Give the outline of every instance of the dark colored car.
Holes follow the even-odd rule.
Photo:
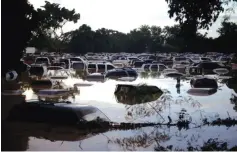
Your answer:
[[[227,70],[231,71],[231,67],[230,66],[226,66],[221,63],[215,62],[200,62],[202,63],[197,63],[192,65],[192,66],[189,67],[188,72],[189,70],[189,73],[191,68],[200,69],[199,72],[200,70],[205,74],[217,74],[212,70],[216,69],[221,68],[229,69]]]
[[[131,68],[114,68],[116,69],[109,70],[105,75],[106,78],[116,79],[124,77],[133,77],[137,78],[138,76],[137,72],[133,69]]]
[[[12,110],[10,112],[9,116],[7,120],[10,121],[18,121],[22,122],[39,123],[51,124],[64,125],[77,125],[81,123],[82,124],[86,122],[96,121],[100,120],[101,122],[105,121],[106,122],[110,122],[109,118],[97,108],[92,106],[86,105],[82,105],[74,103],[68,102],[57,102],[57,103],[41,101],[34,101],[32,102],[28,102],[14,106]]]

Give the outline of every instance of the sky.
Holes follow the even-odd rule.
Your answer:
[[[96,30],[103,27],[106,28],[120,31],[121,32],[128,33],[129,31],[139,27],[142,25],[154,25],[162,27],[167,26],[171,26],[175,24],[175,22],[173,18],[170,19],[167,12],[168,10],[168,6],[165,0],[48,0],[49,2],[62,4],[60,5],[69,9],[75,9],[76,13],[80,13],[81,17],[77,24],[71,23],[66,24],[64,28],[64,32],[70,31],[78,28],[80,25],[85,24],[89,25],[93,30]],[[218,37],[218,33],[216,31],[220,26],[223,17],[223,13],[209,30],[207,35],[210,37]],[[36,9],[45,4],[44,0],[28,0]],[[232,14],[231,21],[237,21],[237,14]],[[207,31],[205,30],[200,30],[201,34]]]

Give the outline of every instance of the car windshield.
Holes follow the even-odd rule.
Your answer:
[[[83,63],[73,63],[72,67],[74,68],[72,69],[84,69],[85,68],[85,64]]]
[[[175,58],[175,61],[182,61],[187,59],[185,58],[178,57],[180,58]]]
[[[194,60],[200,60],[200,58],[198,57],[195,57],[190,59]]]
[[[231,59],[229,58],[221,58],[221,61],[229,61]]]
[[[36,61],[37,63],[44,62],[48,62],[48,59],[46,58],[37,58]]]
[[[78,112],[80,113],[82,118],[87,121],[94,121],[99,119],[103,121],[107,121],[110,122],[110,119],[103,113],[98,109],[93,107],[89,107],[87,108],[81,108]]]

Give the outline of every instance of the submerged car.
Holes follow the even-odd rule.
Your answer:
[[[87,105],[83,105],[69,102],[55,102],[35,101],[30,101],[32,102],[27,102],[14,106],[10,112],[9,116],[7,120],[12,122],[16,121],[32,123],[56,124],[59,125],[77,125],[82,124],[88,122],[95,121],[106,122],[110,122],[109,118],[102,112],[97,108],[92,106]]]
[[[135,72],[137,71],[131,68],[116,68],[111,70],[110,70],[105,74],[105,78],[116,79],[122,78],[125,77],[132,77],[137,78],[138,76],[137,72]]]
[[[217,81],[214,79],[208,77],[204,77],[200,76],[201,77],[195,77],[192,79],[191,79],[190,83],[192,88],[213,88],[217,89],[218,87]]]
[[[216,74],[213,70],[215,69],[224,68],[228,70],[229,71],[231,71],[231,67],[223,65],[222,63],[214,62],[200,62],[202,63],[193,64],[195,65],[188,67],[190,68],[185,70],[188,71],[190,71],[190,69],[197,68],[197,69],[201,69],[204,74]]]

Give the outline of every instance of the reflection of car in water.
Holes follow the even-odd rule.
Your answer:
[[[217,91],[217,89],[213,88],[192,88],[188,90],[187,93],[194,96],[207,96],[215,94]]]
[[[14,107],[11,111],[6,121],[2,122],[2,129],[5,133],[2,133],[2,138],[5,142],[2,142],[3,150],[22,150],[26,151],[28,144],[28,137],[32,137],[41,138],[52,141],[79,141],[93,136],[98,133],[102,133],[108,131],[108,127],[103,126],[104,122],[110,121],[100,110],[96,108],[91,106],[74,104],[66,103],[51,103],[34,102],[28,103],[20,104]],[[87,125],[89,122],[90,126]]]

